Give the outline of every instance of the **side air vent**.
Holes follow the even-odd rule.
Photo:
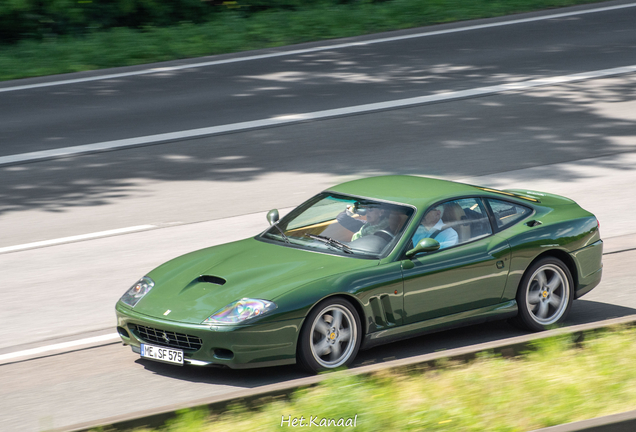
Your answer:
[[[385,294],[378,297],[371,298],[369,302],[373,313],[373,320],[375,321],[376,329],[380,329],[388,327],[395,325],[395,318],[393,314],[389,296]]]
[[[210,283],[218,285],[224,285],[226,282],[226,280],[222,278],[216,276],[206,275],[203,275],[199,276],[198,281],[201,282]]]

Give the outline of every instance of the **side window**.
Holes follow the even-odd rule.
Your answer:
[[[417,229],[412,239],[414,245],[424,238],[435,238],[440,244],[440,249],[464,243],[492,234],[491,224],[480,199],[473,198],[467,198],[446,202],[428,210]]]
[[[472,198],[469,198],[456,201],[457,205],[461,208],[460,219],[460,240],[462,243],[474,240],[492,234],[491,224],[483,204],[480,199]]]
[[[508,227],[526,217],[532,213],[532,209],[515,203],[493,199],[486,199],[492,211],[498,228],[501,229]]]

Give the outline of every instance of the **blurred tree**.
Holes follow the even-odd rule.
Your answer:
[[[1,0],[0,5],[0,43],[14,42],[26,38],[45,38],[60,35],[80,35],[94,30],[120,27],[141,28],[145,26],[164,26],[186,22],[200,23],[210,19],[219,8],[211,2],[199,0],[172,0],[168,1],[156,0]]]
[[[0,0],[0,43],[9,43],[24,39],[40,39],[53,38],[59,35],[81,35],[89,32],[117,27],[127,27],[135,29],[156,26],[167,26],[185,22],[200,23],[211,19],[215,13],[230,10],[238,11],[245,16],[264,10],[295,10],[320,4],[327,5],[382,2],[387,0],[199,0]]]

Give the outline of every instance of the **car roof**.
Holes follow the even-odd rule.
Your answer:
[[[491,195],[478,187],[461,183],[425,177],[402,175],[388,175],[355,180],[337,185],[328,189],[328,191],[350,195],[412,205],[420,209],[438,201],[465,195]]]

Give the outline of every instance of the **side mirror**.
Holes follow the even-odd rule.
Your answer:
[[[440,248],[440,244],[437,240],[430,238],[424,238],[412,249],[406,252],[406,258],[410,258],[419,253],[424,252],[432,252],[437,250]]]
[[[271,225],[273,225],[278,222],[279,218],[279,213],[277,209],[273,209],[268,212],[266,217],[271,227]]]

